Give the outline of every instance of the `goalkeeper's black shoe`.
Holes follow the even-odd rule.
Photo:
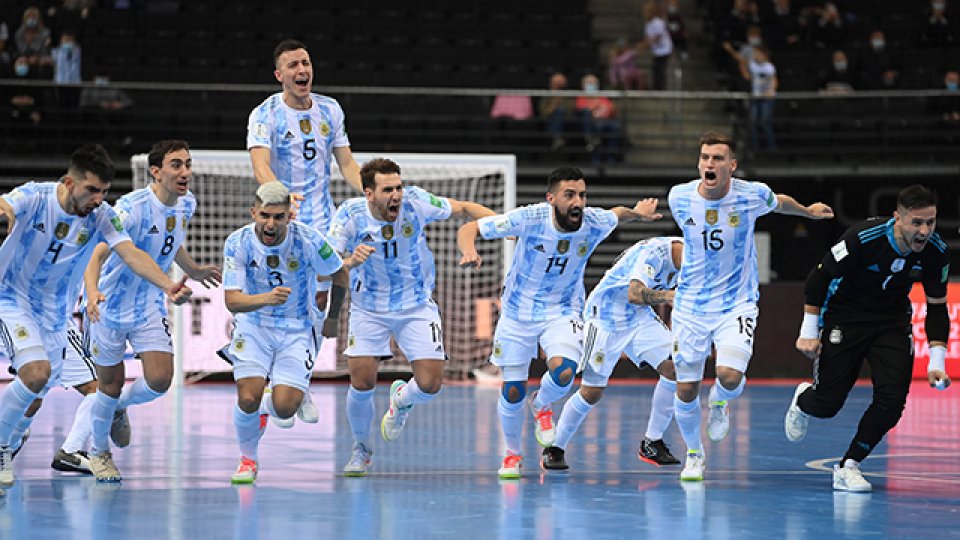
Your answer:
[[[231,345],[230,342],[216,351],[217,356],[218,356],[225,362],[230,365],[234,365],[234,361],[232,355],[228,352]]]
[[[565,451],[558,447],[554,446],[550,446],[543,449],[541,464],[544,469],[549,470],[567,470],[569,467],[565,460]]]

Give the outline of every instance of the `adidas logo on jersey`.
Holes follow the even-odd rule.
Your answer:
[[[545,252],[545,248],[543,244],[537,244],[533,249],[540,252]]]
[[[154,225],[149,229],[148,234],[159,234],[159,229],[155,226],[157,225]]]
[[[375,240],[374,239],[371,234],[368,233],[363,237],[362,242],[372,242]]]
[[[695,226],[696,224],[694,220],[691,217],[687,219],[684,225],[687,226]]]
[[[295,138],[294,134],[290,131],[288,130],[285,135],[284,138],[285,139],[291,139]]]
[[[36,230],[42,233],[46,232],[45,231],[45,227],[44,223],[40,222],[41,223],[37,223],[34,227]]]
[[[250,267],[253,268],[257,268],[259,267],[256,261],[255,260],[251,260],[249,264]]]

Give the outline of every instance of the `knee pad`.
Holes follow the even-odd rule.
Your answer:
[[[571,385],[577,370],[578,364],[569,358],[563,357],[559,366],[549,371],[551,379],[559,386],[564,387]],[[561,382],[561,375],[565,370],[570,370],[570,379],[565,383]]]
[[[507,402],[512,403],[519,403],[523,401],[526,395],[526,386],[525,381],[505,381],[502,386],[502,395]],[[518,397],[516,400],[511,400],[510,396],[511,390],[513,390],[516,389]]]

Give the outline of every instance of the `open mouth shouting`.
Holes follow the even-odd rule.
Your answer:
[[[295,77],[293,81],[295,87],[302,91],[308,91],[310,84],[310,78],[307,74]]]
[[[270,228],[264,227],[261,234],[263,244],[268,245],[274,245],[277,243],[279,236],[279,230],[276,228]]]

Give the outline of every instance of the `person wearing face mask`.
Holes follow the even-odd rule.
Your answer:
[[[594,74],[588,74],[582,78],[582,85],[585,95],[578,96],[575,101],[575,109],[581,118],[586,142],[585,147],[586,151],[592,154],[593,163],[598,164],[604,157],[607,162],[612,162],[619,158],[622,133],[622,129],[614,103],[607,97],[599,95],[599,80]],[[597,152],[598,148],[603,151]]]
[[[836,50],[832,55],[832,64],[821,79],[820,91],[831,94],[846,94],[854,91],[855,87],[855,78],[850,68],[848,59],[846,53],[841,50]]]
[[[81,83],[81,49],[76,40],[75,35],[71,32],[65,32],[61,33],[60,45],[52,50],[52,55],[54,62],[54,82],[60,84]]]
[[[950,46],[956,44],[958,40],[955,30],[951,27],[946,16],[946,0],[931,0],[929,15],[926,20],[921,39],[922,43],[926,46],[931,47],[935,47]]]
[[[39,76],[44,78],[48,77],[53,62],[50,53],[51,40],[50,31],[44,26],[39,9],[32,6],[24,11],[21,25],[15,33],[15,40],[16,50],[20,58],[24,58],[31,68],[37,71]]]
[[[929,112],[937,117],[942,128],[945,128],[949,138],[949,142],[953,142],[954,138],[948,135],[960,125],[960,73],[956,69],[945,71],[943,79],[943,89],[949,94],[932,98],[930,99]]]
[[[876,90],[889,89],[899,81],[899,61],[887,46],[884,32],[878,28],[869,35],[869,49],[861,56],[859,64],[859,87],[868,90]]]

